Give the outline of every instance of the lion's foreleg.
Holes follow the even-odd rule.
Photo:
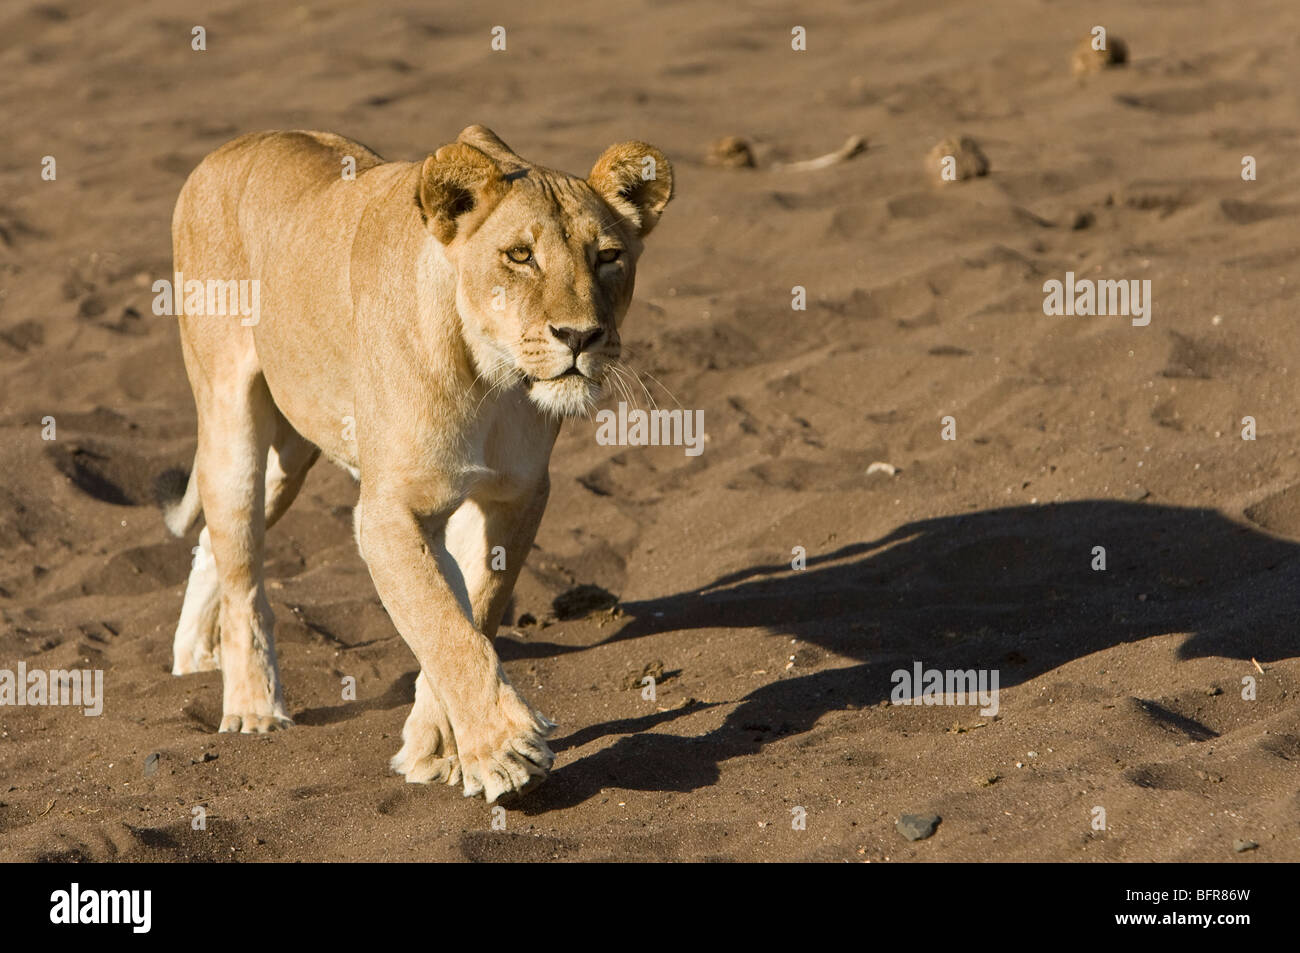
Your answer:
[[[367,486],[363,478],[359,539],[377,590],[400,634],[412,649],[430,686],[429,701],[438,702],[453,736],[466,796],[482,793],[491,801],[548,772],[554,756],[544,742],[550,724],[524,701],[506,679],[489,637],[473,623],[469,590],[458,566],[446,547],[448,517],[420,518],[399,489]]]

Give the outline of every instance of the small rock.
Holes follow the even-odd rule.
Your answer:
[[[729,168],[752,168],[756,166],[753,150],[748,141],[738,136],[728,136],[711,144],[706,155],[706,160],[709,164]]]
[[[866,471],[867,475],[871,475],[875,473],[885,473],[886,475],[893,476],[899,472],[897,467],[889,463],[877,461],[870,464]]]
[[[949,137],[935,145],[926,156],[926,169],[939,183],[948,183],[986,175],[990,167],[989,161],[975,141],[969,137]],[[945,176],[948,164],[945,160],[949,156],[953,158],[951,178]]]
[[[571,588],[554,599],[552,607],[557,619],[563,621],[583,618],[593,613],[616,607],[619,597],[596,585],[590,584],[581,584]]]
[[[152,776],[157,772],[161,755],[155,751],[147,756],[144,763],[144,776],[148,777]]]
[[[941,820],[939,815],[924,815],[902,814],[896,824],[896,830],[909,841],[923,840],[932,836]]]
[[[1071,63],[1072,73],[1078,77],[1125,64],[1128,60],[1127,44],[1117,37],[1107,35],[1105,42],[1106,48],[1102,50],[1093,49],[1094,36],[1090,35],[1081,40],[1073,52]]]
[[[1131,502],[1139,502],[1150,496],[1150,491],[1143,487],[1138,485],[1131,488],[1124,493],[1124,498]]]
[[[1207,696],[1217,696],[1223,694],[1223,690],[1217,686],[1213,686],[1206,691]]]
[[[1253,841],[1242,839],[1236,839],[1233,843],[1234,852],[1241,853],[1257,849],[1259,845]]]

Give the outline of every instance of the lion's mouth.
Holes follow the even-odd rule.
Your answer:
[[[572,377],[577,377],[586,380],[592,380],[581,372],[576,365],[571,365],[569,368],[560,374],[547,378],[541,378],[530,376],[527,379],[529,386],[541,382],[552,382],[561,380]]]
[[[572,417],[584,417],[589,415],[601,390],[600,381],[584,373],[574,365],[559,374],[544,378],[530,377],[526,379],[526,392],[531,401],[544,411],[557,418]]]

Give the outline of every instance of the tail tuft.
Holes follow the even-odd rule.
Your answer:
[[[182,537],[195,525],[201,510],[196,483],[191,474],[176,466],[166,470],[156,476],[153,485],[154,501],[162,508],[164,522],[173,535]]]

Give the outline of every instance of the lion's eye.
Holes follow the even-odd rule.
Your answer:
[[[533,260],[533,254],[532,249],[526,246],[520,245],[509,249],[504,253],[511,261],[520,264],[527,264]]]
[[[598,262],[601,264],[608,264],[616,261],[622,256],[622,249],[616,248],[606,248],[600,250],[598,254]]]

